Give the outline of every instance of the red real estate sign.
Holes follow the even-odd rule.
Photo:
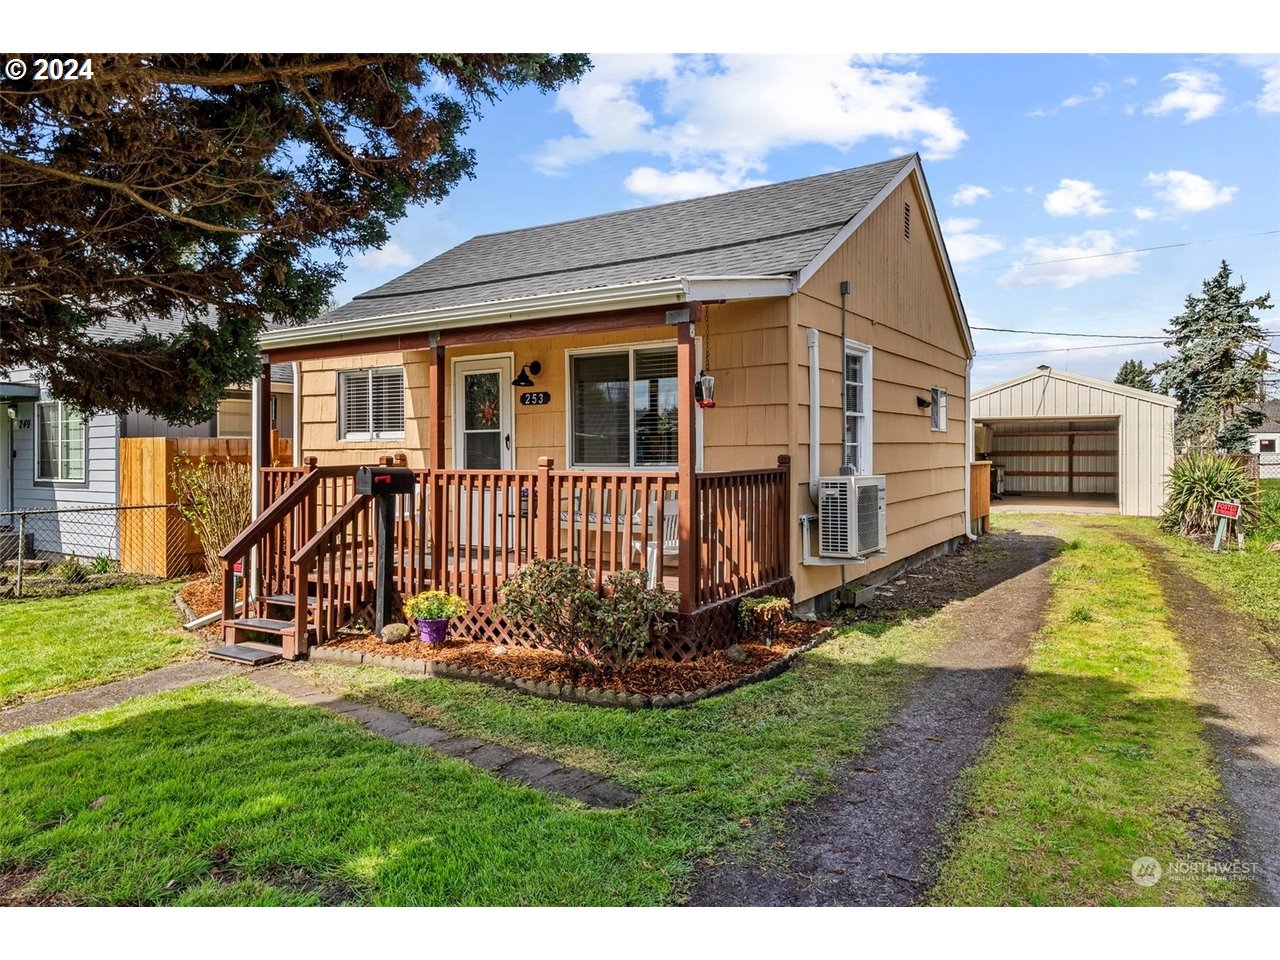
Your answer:
[[[1241,507],[1239,503],[1218,500],[1214,502],[1213,515],[1229,519],[1238,519],[1240,514]]]

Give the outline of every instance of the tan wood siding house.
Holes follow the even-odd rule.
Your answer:
[[[742,191],[473,239],[305,327],[270,332],[262,340],[269,361],[297,363],[300,432],[295,469],[333,476],[388,456],[416,471],[431,496],[455,498],[420,507],[423,530],[433,510],[464,509],[452,483],[494,492],[479,551],[447,541],[477,527],[432,532],[406,582],[453,583],[440,565],[495,564],[506,548],[489,543],[517,513],[543,523],[527,556],[550,550],[595,566],[599,580],[648,556],[652,579],[682,592],[682,611],[715,637],[688,641],[671,655],[689,656],[726,642],[735,598],[754,592],[785,592],[803,606],[824,605],[841,585],[955,543],[967,533],[967,382],[973,347],[918,158],[914,155],[855,169]],[[818,560],[801,524],[817,510],[811,494],[811,405],[814,350],[819,402],[818,473],[884,475],[887,541],[883,549],[841,564]],[[265,477],[261,506],[281,501],[302,475]],[[466,581],[479,608],[491,603],[504,574],[487,568],[478,587]],[[714,404],[700,394],[703,371],[714,378]],[[526,557],[515,530],[512,556]],[[539,496],[559,496],[552,514]],[[666,509],[672,526],[659,532]]]

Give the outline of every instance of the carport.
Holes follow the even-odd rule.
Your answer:
[[[1159,515],[1165,496],[1164,485],[1173,461],[1173,412],[1177,402],[1164,396],[1041,366],[1032,372],[974,393],[974,448],[978,458],[990,460],[1002,480],[1003,498],[993,501],[992,510],[1036,510],[1058,512],[1118,513],[1147,516]],[[1000,493],[993,484],[993,497]]]

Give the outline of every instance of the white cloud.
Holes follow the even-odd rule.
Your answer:
[[[665,202],[703,196],[756,186],[763,185],[769,181],[749,178],[742,174],[703,169],[663,172],[648,166],[634,169],[623,182],[626,189],[644,200],[652,202]]]
[[[1234,186],[1220,186],[1215,182],[1187,171],[1172,170],[1159,173],[1148,173],[1146,183],[1156,189],[1157,196],[1179,212],[1201,212],[1230,202],[1239,189]]]
[[[965,264],[1003,249],[1004,243],[995,235],[974,233],[982,224],[978,218],[966,218],[955,217],[942,221],[941,226],[947,251],[950,259],[955,264]]]
[[[1069,96],[1062,101],[1060,105],[1063,108],[1072,108],[1102,98],[1110,89],[1107,83],[1100,82],[1092,86],[1090,94],[1086,95],[1081,94]]]
[[[981,186],[969,184],[962,184],[950,199],[953,206],[967,206],[972,205],[980,199],[986,199],[992,196],[991,191],[987,188]]]
[[[1051,216],[1068,216],[1083,215],[1092,217],[1104,215],[1112,211],[1103,203],[1103,192],[1090,182],[1072,179],[1061,179],[1058,189],[1047,194],[1044,200],[1044,208]]]
[[[414,255],[393,241],[379,249],[359,254],[353,259],[356,266],[378,270],[417,265],[419,261]]]
[[[997,281],[1001,287],[1051,285],[1061,289],[1066,289],[1091,280],[1134,273],[1140,266],[1141,254],[1134,252],[1119,252],[1119,243],[1114,234],[1105,230],[1094,230],[1068,238],[1060,244],[1045,238],[1030,238],[1024,242],[1023,248],[1027,255]]]
[[[666,186],[705,184],[712,187],[747,181],[748,174],[761,172],[771,151],[815,143],[844,150],[872,137],[888,138],[897,150],[917,148],[931,159],[953,156],[968,137],[950,110],[929,102],[930,79],[919,72],[914,60],[818,55],[635,56],[603,55],[592,58],[596,66],[580,83],[563,88],[556,95],[556,108],[568,112],[577,128],[574,134],[545,142],[534,162],[543,173],[561,173],[573,165],[611,154],[644,153],[665,159],[671,168]],[[628,179],[641,187],[658,187],[655,166],[638,167]]]
[[[1171,73],[1165,76],[1163,80],[1174,83],[1174,88],[1157,101],[1147,106],[1144,112],[1154,115],[1163,115],[1179,111],[1184,113],[1183,121],[1187,123],[1207,118],[1215,114],[1226,100],[1219,75],[1201,70],[1188,70]]]
[[[1156,217],[1157,213],[1154,209],[1147,207],[1135,207],[1132,211],[1134,217],[1140,220],[1149,220]]]
[[[1257,99],[1251,103],[1259,113],[1280,113],[1280,56],[1272,54],[1239,55],[1236,59],[1243,66],[1257,70],[1263,82],[1263,87]]]

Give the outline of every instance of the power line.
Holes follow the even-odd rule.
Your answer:
[[[1017,269],[1023,267],[1064,263],[1147,252],[1151,252],[1241,239],[1256,238],[1280,234],[1280,228],[1260,232],[1203,240],[1196,240],[1109,252],[1010,264],[999,266],[989,266],[983,269],[994,270]]]
[[[1028,330],[1022,329],[976,326],[971,325],[970,329],[975,330],[1021,334],[1076,337],[1120,339],[1143,339],[1163,341],[1166,335],[1148,336],[1133,334],[1098,334],[1078,332]]]
[[[1000,356],[1008,356],[1027,355],[1057,352],[1069,352],[1094,349],[1108,349],[1121,346],[1156,346],[1160,344],[1147,340],[1137,340],[1118,343],[1096,344],[1071,347],[1046,348],[1031,350],[998,352],[992,353],[977,353],[978,358]]]

